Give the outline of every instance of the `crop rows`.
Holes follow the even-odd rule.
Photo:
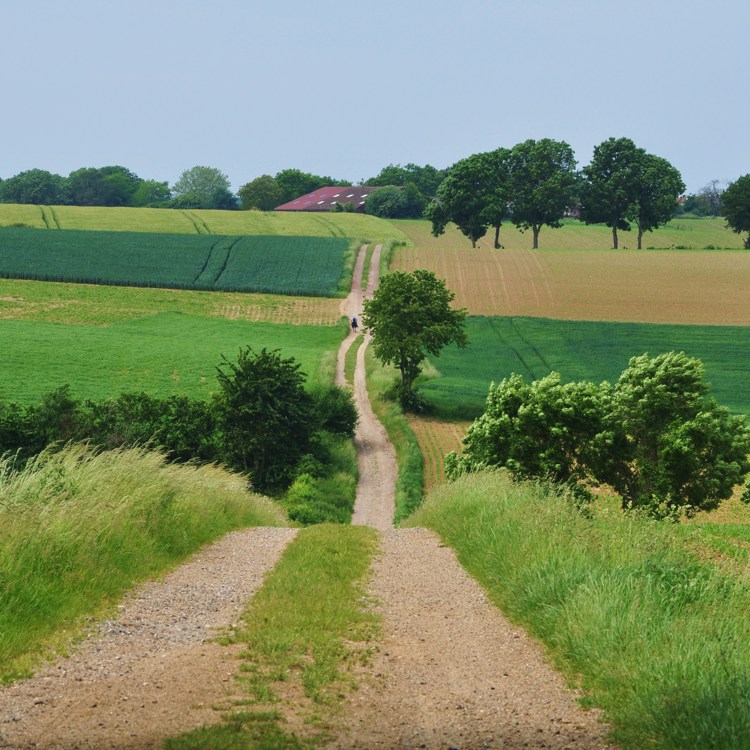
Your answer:
[[[400,222],[416,246],[394,248],[391,260],[392,269],[410,271],[421,267],[435,272],[456,295],[455,304],[477,315],[528,316],[575,320],[594,320],[723,325],[750,325],[750,253],[742,250],[608,250],[605,243],[592,247],[591,239],[597,236],[597,227],[567,226],[552,235],[565,241],[558,246],[550,243],[554,249],[531,250],[515,242],[512,248],[496,250],[485,237],[475,250],[455,228],[449,227],[445,235],[435,239],[429,232],[429,222]],[[685,220],[683,229],[659,229],[657,236],[685,235],[684,243],[703,248],[710,239],[717,246],[736,246],[737,237],[723,227],[721,220]]]
[[[445,483],[444,456],[451,451],[461,452],[462,440],[468,427],[469,422],[445,422],[432,418],[410,416],[409,422],[419,445],[424,459],[424,489],[426,493],[434,488]]]
[[[19,228],[0,229],[0,276],[7,278],[130,286],[304,295],[335,296],[343,273],[348,241],[340,238],[306,237],[183,235],[121,232],[41,231]]]
[[[717,400],[732,411],[750,415],[750,394],[746,388],[750,378],[750,327],[679,325],[571,321],[530,318],[469,318],[467,323],[468,347],[460,350],[453,346],[447,347],[433,363],[439,370],[441,377],[429,379],[418,387],[427,399],[436,403],[443,414],[473,418],[483,410],[490,382],[497,382],[515,372],[524,376],[529,381],[541,378],[553,370],[559,372],[564,380],[616,381],[632,356],[648,353],[653,356],[672,351],[682,351],[703,361],[707,379]]]

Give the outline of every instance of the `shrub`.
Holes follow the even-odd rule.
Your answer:
[[[655,517],[673,516],[681,511],[708,510],[715,508],[750,471],[750,432],[744,418],[731,415],[708,396],[701,361],[674,352],[651,359],[647,354],[633,358],[613,389],[607,382],[597,386],[585,382],[562,384],[557,372],[529,385],[517,374],[490,388],[485,413],[471,425],[464,439],[465,456],[448,455],[445,468],[450,479],[479,467],[505,466],[516,479],[541,478],[569,488],[580,499],[587,485],[606,482],[621,494],[624,508],[642,508]]]

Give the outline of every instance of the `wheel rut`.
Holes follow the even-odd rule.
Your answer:
[[[380,548],[368,590],[383,621],[383,633],[370,665],[360,676],[360,688],[349,701],[337,737],[328,747],[335,750],[409,748],[423,748],[472,750],[482,748],[573,748],[587,750],[607,747],[606,730],[595,711],[583,711],[559,674],[546,663],[542,649],[522,630],[512,625],[489,601],[481,588],[463,569],[452,552],[428,529],[392,528],[397,472],[395,453],[371,407],[366,391],[364,354],[369,340],[368,333],[358,351],[353,390],[360,415],[356,438],[360,475],[353,522],[372,526],[381,531]],[[342,310],[349,318],[360,311],[363,298],[360,281],[366,248],[362,249],[356,265],[352,292]],[[371,295],[377,287],[380,248],[375,247],[364,297]],[[350,332],[339,353],[338,382],[344,384],[343,357],[358,334]]]

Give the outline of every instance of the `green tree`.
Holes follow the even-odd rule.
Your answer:
[[[436,195],[438,187],[446,176],[446,170],[439,170],[430,165],[421,166],[410,163],[403,166],[391,164],[383,168],[378,175],[363,181],[363,185],[374,186],[393,186],[402,187],[413,184],[426,202]]]
[[[365,201],[365,213],[384,218],[400,219],[405,218],[421,218],[427,202],[414,184],[408,184],[404,187],[386,186],[372,191]]]
[[[261,175],[243,186],[237,191],[241,201],[241,208],[244,210],[257,210],[268,211],[272,210],[282,203],[281,196],[281,191],[275,179],[269,175]]]
[[[466,471],[487,467],[504,466],[518,479],[536,478],[566,485],[580,495],[587,494],[590,486],[605,482],[620,494],[624,508],[640,508],[656,517],[664,517],[681,508],[688,510],[712,509],[729,496],[750,470],[750,431],[743,417],[733,416],[709,397],[700,361],[674,352],[651,359],[648,355],[632,358],[614,388],[605,382],[598,386],[586,382],[562,384],[556,372],[529,385],[517,374],[490,388],[485,413],[470,427],[464,439],[464,455],[448,454],[445,468],[451,479]]]
[[[314,191],[323,187],[331,186],[348,185],[348,181],[335,180],[328,176],[320,176],[294,169],[285,169],[275,174],[275,180],[280,192],[279,205],[289,202],[301,196]]]
[[[232,468],[248,473],[255,489],[265,492],[277,490],[290,482],[298,461],[308,450],[316,425],[315,403],[304,387],[305,378],[294,358],[283,358],[277,350],[268,351],[264,347],[259,353],[249,347],[240,350],[237,362],[231,362],[224,357],[221,365],[216,369],[220,390],[216,403],[220,434],[220,448],[224,462]]]
[[[176,207],[214,209],[228,209],[235,208],[236,204],[230,190],[229,178],[217,168],[202,166],[196,166],[182,172],[179,178],[172,188]]]
[[[538,238],[542,226],[546,225],[552,228],[559,228],[566,211],[576,203],[578,182],[574,152],[567,143],[550,139],[530,140],[513,146],[509,158],[510,177],[512,193],[511,215],[514,224],[522,230],[531,229],[533,237],[533,248],[538,249]]]
[[[618,229],[625,231],[630,230],[635,205],[639,196],[641,172],[641,161],[645,154],[644,150],[637,147],[630,138],[610,138],[595,147],[591,163],[582,169],[583,180],[581,188],[581,216],[586,224],[603,223],[612,229],[613,248],[618,249]]]
[[[542,479],[565,485],[579,495],[587,493],[587,488],[607,473],[611,458],[620,441],[609,423],[611,389],[606,383],[599,386],[586,382],[562,383],[559,373],[553,372],[543,379],[527,384],[521,375],[515,374],[490,387],[485,411],[469,428],[463,441],[465,454],[460,458],[454,453],[445,458],[447,475],[453,479],[463,472],[485,467],[506,467],[516,479]]]
[[[701,361],[681,353],[670,352],[650,359],[647,354],[632,358],[614,388],[613,417],[626,436],[628,449],[622,452],[623,468],[613,486],[622,495],[624,503],[658,512],[659,508],[671,506],[710,510],[731,495],[733,487],[750,471],[750,432],[743,417],[734,416],[708,396],[709,387],[704,378],[704,370]]]
[[[142,180],[131,197],[130,201],[130,205],[136,207],[167,207],[172,197],[171,192],[166,181],[162,182],[151,180]]]
[[[685,189],[680,172],[665,159],[644,152],[641,158],[634,211],[634,220],[638,229],[637,247],[642,250],[642,239],[644,232],[652,231],[673,218],[678,206],[677,200]]]
[[[66,180],[70,202],[74,205],[93,206],[124,206],[129,204],[133,195],[142,181],[139,177],[126,168],[118,165],[99,168],[82,168],[71,173]]]
[[[432,222],[432,235],[439,236],[450,221],[472,242],[472,247],[476,247],[476,241],[485,235],[489,226],[495,227],[495,247],[499,247],[499,231],[503,220],[507,215],[510,192],[508,161],[509,153],[507,149],[499,148],[494,151],[476,154],[459,161],[450,168],[445,178],[438,188],[436,198],[426,207],[425,216]]]
[[[467,315],[465,310],[452,309],[450,305],[455,296],[446,287],[444,281],[436,278],[433,272],[419,269],[411,273],[393,272],[384,277],[372,299],[364,302],[363,324],[371,332],[374,354],[382,363],[395,365],[400,370],[399,399],[406,409],[418,408],[419,402],[414,393],[414,382],[421,371],[421,364],[428,354],[438,357],[441,349],[452,342],[463,348],[468,343],[463,324]]]
[[[727,221],[727,225],[736,233],[749,232],[744,242],[746,248],[750,249],[750,173],[739,178],[728,186],[724,192],[722,197],[723,213]]]
[[[39,169],[32,169],[18,174],[4,181],[0,187],[0,197],[3,202],[9,203],[59,205],[66,203],[66,181],[64,177]]]

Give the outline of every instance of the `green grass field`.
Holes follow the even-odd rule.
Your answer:
[[[444,349],[439,358],[431,360],[442,376],[426,380],[419,385],[419,392],[437,406],[439,412],[448,416],[475,417],[483,410],[490,382],[498,382],[514,372],[522,374],[529,381],[543,377],[553,370],[561,373],[564,380],[616,381],[632,356],[648,353],[653,356],[670,351],[682,351],[703,361],[714,398],[733,412],[750,415],[750,327],[700,326],[568,321],[533,318],[487,318],[471,317],[466,324],[470,345],[462,351],[453,346]]]
[[[311,384],[329,376],[327,370],[343,335],[343,327],[268,324],[205,318],[165,312],[154,316],[106,326],[87,326],[11,320],[0,321],[0,338],[3,354],[3,367],[0,373],[0,398],[6,401],[37,402],[44,393],[68,383],[75,397],[101,399],[114,396],[124,391],[143,391],[156,396],[183,394],[203,398],[216,390],[216,367],[220,364],[222,354],[233,361],[241,347],[280,349],[284,357],[295,356]]]
[[[369,242],[407,241],[406,236],[390,222],[369,215],[353,213],[331,213],[194,210],[60,206],[38,206],[15,204],[0,204],[0,227],[23,226],[45,229],[73,229],[107,231],[128,231],[188,234],[309,236],[354,238]]]
[[[0,276],[7,278],[186,289],[274,293],[317,296],[333,296],[346,287],[349,278],[350,242],[342,238],[305,237],[185,235],[137,232],[47,231],[13,228],[0,229]]]

